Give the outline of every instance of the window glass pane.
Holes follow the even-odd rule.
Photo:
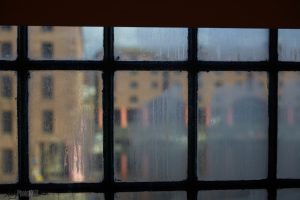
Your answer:
[[[186,199],[186,195],[185,192],[179,192],[175,191],[177,192],[138,192],[132,193],[134,192],[122,193],[117,193],[116,196],[116,200],[184,200]]]
[[[29,92],[29,123],[30,145],[30,176],[32,182],[96,182],[102,179],[103,168],[102,127],[102,80],[100,72],[92,71],[87,71],[83,72],[77,71],[36,71],[30,73]],[[45,98],[41,93],[47,83],[51,84],[51,98]],[[44,77],[53,77],[51,82],[45,81]]]
[[[114,31],[115,35],[114,39],[115,55],[115,60],[134,60],[138,61],[161,60],[159,61],[186,60],[187,58],[187,29],[181,28],[115,28]]]
[[[50,26],[30,26],[29,29],[29,57],[32,59],[50,59],[67,60],[71,59],[80,60],[98,60],[103,58],[103,28],[99,27],[72,27]]]
[[[206,61],[259,61],[268,60],[268,49],[269,45],[268,38],[268,29],[241,29],[219,28],[199,28],[198,31],[198,59]]]
[[[267,192],[264,190],[213,190],[211,191],[199,191],[198,194],[198,200],[267,200]]]
[[[300,87],[300,72],[279,72],[279,86],[278,93],[279,91],[278,102],[278,162],[278,168],[277,173],[279,178],[300,178],[300,159],[299,154],[300,148],[299,144],[300,140],[300,129],[299,125],[300,121]]]
[[[229,180],[260,179],[265,178],[267,174],[267,142],[268,124],[267,99],[268,95],[267,91],[267,74],[263,72],[243,72],[239,73],[233,72],[224,72],[220,75],[213,72],[204,72],[199,74],[198,79],[199,83],[198,94],[198,175],[200,179],[207,180]]]
[[[116,115],[114,119],[115,145],[115,174],[117,180],[128,181],[161,181],[182,180],[186,178],[187,164],[187,73],[183,72],[179,75],[174,72],[160,71],[154,75],[150,72],[143,71],[136,74],[127,71],[125,72],[116,72],[115,77],[115,100],[114,107]],[[130,85],[131,81],[136,81],[140,87],[132,89]],[[154,88],[151,85],[151,81],[156,81],[158,86]],[[132,102],[132,97],[136,98]]]
[[[104,200],[104,196],[103,194],[93,193],[48,193],[50,194],[36,195],[35,194],[29,199],[34,200],[71,200],[69,199],[76,200]]]
[[[300,189],[282,189],[277,191],[277,200],[299,200],[300,198]]]
[[[0,26],[0,60],[11,60],[16,59],[17,51],[17,27],[15,26]]]
[[[280,29],[278,32],[278,52],[279,60],[284,61],[300,61],[300,30],[294,29]]]
[[[17,136],[17,111],[16,106],[17,88],[16,73],[7,71],[2,71],[0,74],[0,87],[1,91],[0,96],[0,153],[0,183],[11,183],[17,181],[18,165],[17,156],[18,152],[17,143],[18,145]],[[10,80],[8,85],[6,80]]]
[[[0,194],[0,199],[3,200],[18,200],[18,199],[17,195],[9,194]]]

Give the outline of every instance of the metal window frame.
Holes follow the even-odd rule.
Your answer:
[[[0,60],[1,70],[17,71],[17,77],[18,149],[18,182],[14,184],[0,184],[0,193],[16,193],[19,191],[37,191],[40,193],[66,193],[85,192],[104,193],[105,200],[113,200],[116,192],[161,191],[185,191],[187,195],[187,200],[197,200],[197,191],[202,190],[258,189],[265,189],[268,193],[268,200],[275,200],[277,195],[276,190],[282,188],[300,188],[300,179],[280,179],[276,178],[277,164],[277,131],[278,77],[278,72],[283,71],[295,71],[299,70],[300,62],[282,62],[278,61],[277,45],[278,41],[278,29],[269,29],[269,60],[261,62],[219,62],[199,61],[197,58],[197,28],[188,28],[188,61],[115,61],[113,44],[114,38],[114,31],[113,27],[104,27],[103,37],[104,57],[102,61],[62,60],[45,60],[37,61],[28,59],[28,26],[18,26],[17,59],[14,61]],[[104,134],[103,138],[104,154],[104,176],[103,180],[96,183],[38,183],[30,183],[29,176],[28,99],[28,88],[29,72],[32,70],[89,70],[102,71],[103,87],[103,105],[104,115],[103,128]],[[114,131],[113,119],[114,107],[113,103],[114,83],[114,72],[124,70],[150,70],[173,71],[178,70],[188,72],[188,168],[187,179],[182,181],[158,182],[118,182],[114,180]],[[266,179],[258,180],[214,181],[200,181],[197,177],[197,108],[198,72],[202,71],[264,71],[268,73],[269,80],[268,95],[268,113],[269,117],[268,138],[268,174]],[[25,200],[29,198],[24,196],[20,196],[20,200]]]

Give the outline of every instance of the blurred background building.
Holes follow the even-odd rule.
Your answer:
[[[103,152],[101,144],[102,140],[103,115],[102,104],[102,84],[101,73],[76,71],[69,72],[63,71],[37,71],[31,73],[30,79],[29,110],[30,159],[31,179],[36,182],[87,181],[96,181],[101,179],[103,170],[102,163]],[[186,133],[188,108],[187,103],[187,73],[176,71],[123,71],[115,73],[114,92],[115,167],[117,179],[128,180],[137,169],[130,165],[131,160],[142,156],[143,160],[139,168],[150,168],[142,170],[141,174],[137,173],[133,176],[155,176],[151,173],[151,159],[155,159],[150,154],[148,160],[144,158],[149,148],[144,148],[145,154],[131,154],[138,141],[131,139],[137,137],[138,130],[147,129],[153,131],[168,132],[164,130],[155,130],[150,128],[154,118],[169,119],[170,127],[174,127],[173,119],[174,115],[181,115],[176,120],[176,129]],[[234,125],[240,118],[234,114],[240,111],[229,102],[226,106],[224,97],[231,94],[240,90],[245,93],[259,90],[257,98],[267,103],[267,75],[263,72],[220,72],[200,73],[198,80],[198,123],[199,140],[206,141],[209,132],[219,125],[229,127]],[[0,179],[4,182],[17,181],[17,118],[16,107],[17,87],[16,74],[12,72],[1,71],[0,77]],[[77,60],[84,59],[84,46],[83,29],[76,27],[61,27],[44,26],[29,28],[29,58],[34,59],[72,59]],[[0,26],[0,59],[16,59],[16,26]],[[142,53],[137,49],[131,47],[117,53],[124,60],[150,60],[156,56],[151,51]],[[279,84],[279,98],[287,92],[286,89],[293,79],[297,85],[300,77],[298,73],[282,73]],[[157,105],[172,101],[178,98],[175,104],[160,110],[175,109],[170,119],[165,114],[155,115],[151,108],[158,109]],[[209,166],[216,164],[206,161],[209,149],[197,149],[201,152],[201,162],[199,166],[201,173],[209,173]],[[287,123],[294,126],[297,122],[298,115],[294,108],[285,108],[287,112]],[[103,51],[99,50],[92,59],[102,59]],[[221,116],[216,109],[219,105],[224,108]],[[298,107],[298,104],[283,103],[282,107],[290,105]],[[176,161],[176,155],[171,163]],[[203,144],[200,148],[207,148]],[[171,134],[170,137],[178,137]],[[166,146],[163,142],[160,146]],[[139,127],[136,122],[140,122]],[[158,163],[158,168],[162,169]]]

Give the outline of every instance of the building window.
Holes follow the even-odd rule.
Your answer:
[[[0,26],[2,31],[8,31],[12,30],[12,26]]]
[[[131,96],[130,99],[129,99],[131,103],[137,103],[138,101],[138,97],[136,96]]]
[[[50,99],[53,97],[53,77],[50,75],[46,75],[48,76],[43,76],[42,79],[42,94],[43,98]]]
[[[2,130],[4,134],[11,134],[12,130],[12,112],[10,111],[4,111],[2,114]]]
[[[43,44],[42,42],[42,57],[45,59],[52,59],[53,57],[53,44],[48,42],[44,42]]]
[[[158,87],[158,83],[156,81],[152,81],[151,84],[151,88],[153,89],[157,89]]]
[[[49,110],[45,110],[47,111],[43,111],[43,131],[46,133],[52,133],[53,131],[53,127],[54,119],[53,112]]]
[[[219,87],[223,86],[223,82],[221,81],[216,81],[215,83],[215,87]]]
[[[10,149],[4,149],[2,152],[2,170],[3,174],[11,174],[13,171],[13,151]]]
[[[3,44],[2,42],[1,49],[1,57],[5,59],[10,59],[12,56],[12,44],[9,42],[4,42]]]
[[[10,98],[12,97],[12,78],[9,76],[3,76],[2,79],[2,89],[1,87],[2,95],[3,97]]]
[[[49,32],[53,31],[53,26],[43,26],[41,27],[43,32]]]
[[[138,82],[134,81],[132,82],[130,82],[130,87],[131,89],[135,89],[138,88]]]

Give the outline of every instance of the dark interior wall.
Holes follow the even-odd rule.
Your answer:
[[[104,0],[86,0],[82,1],[70,0],[1,0],[0,11],[0,24],[5,25],[95,25],[106,26],[110,25],[117,26],[158,26],[211,27],[265,27],[274,28],[278,27],[285,28],[293,28],[300,27],[300,0]]]

